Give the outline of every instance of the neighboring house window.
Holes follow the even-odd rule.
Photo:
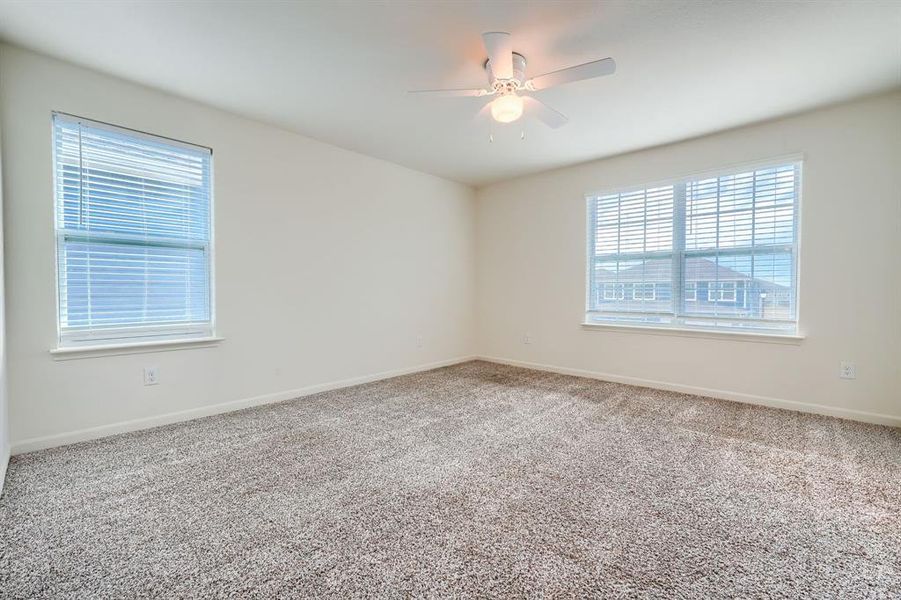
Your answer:
[[[212,335],[211,260],[211,150],[62,114],[53,114],[54,152],[55,224],[57,251],[59,345],[71,346],[203,337]]]
[[[736,282],[708,282],[708,302],[736,302]]]
[[[604,300],[623,300],[625,296],[624,288],[624,284],[604,284],[604,289],[603,296]]]
[[[633,299],[643,301],[651,301],[656,299],[656,286],[652,283],[638,283],[633,286]]]
[[[697,283],[691,282],[685,284],[683,292],[685,301],[697,301]]]
[[[677,327],[762,330],[777,333],[796,333],[798,220],[801,179],[801,162],[789,162],[686,178],[647,188],[588,196],[589,230],[589,300],[599,297],[595,291],[616,284],[628,285],[633,292],[620,300],[605,297],[605,303],[589,302],[586,317],[588,322],[628,323]],[[670,291],[662,295],[661,285]]]

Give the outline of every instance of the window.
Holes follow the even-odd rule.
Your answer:
[[[604,294],[603,296],[604,300],[623,300],[625,296],[624,285],[622,284],[604,284]]]
[[[65,346],[205,337],[212,335],[211,262],[211,150],[57,113],[53,115],[55,212],[57,255],[59,344]]]
[[[736,282],[708,282],[708,302],[736,302]]]
[[[790,334],[797,331],[797,229],[802,164],[791,162],[682,179],[649,188],[589,196],[589,284],[587,322],[756,331]],[[618,285],[629,286],[633,293],[598,303],[593,290]]]
[[[638,283],[633,285],[633,299],[641,301],[651,301],[656,299],[656,284],[652,283]]]
[[[685,301],[697,301],[697,283],[693,282],[687,282],[684,286],[684,297]]]

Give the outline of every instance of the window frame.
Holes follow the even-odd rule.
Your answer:
[[[603,300],[621,300],[625,299],[625,284],[616,282],[614,283],[605,283],[603,285],[603,292],[602,294]],[[607,290],[612,289],[612,295],[608,296]]]
[[[56,346],[50,350],[51,354],[93,355],[104,356],[112,354],[142,352],[187,347],[213,346],[224,339],[217,336],[215,277],[215,177],[213,148],[206,146],[58,111],[51,111],[51,160],[53,195],[52,231],[54,247],[54,268],[53,272],[55,297]],[[58,227],[59,195],[55,123],[57,119],[132,137],[209,154],[208,239],[203,243],[178,240],[173,246],[180,248],[203,248],[206,256],[209,297],[209,322],[202,326],[187,326],[183,324],[161,324],[146,326],[138,325],[104,328],[109,335],[102,336],[64,332],[61,317],[62,292],[60,270],[60,250],[65,241],[83,237],[97,241],[105,236],[101,232],[85,236]],[[127,235],[109,234],[108,240],[125,239]]]
[[[688,295],[688,286],[683,286],[683,301],[688,302],[697,302],[697,290],[698,282],[696,282],[691,284],[691,289],[692,295],[690,298]]]
[[[586,211],[585,282],[585,318],[582,325],[588,328],[607,328],[627,331],[655,330],[681,332],[688,334],[712,334],[751,339],[780,338],[799,340],[805,338],[801,333],[800,255],[801,237],[801,213],[803,205],[804,167],[805,158],[803,154],[792,154],[769,159],[735,164],[719,168],[710,168],[674,177],[652,181],[643,184],[609,188],[584,194]],[[686,302],[698,302],[698,287],[695,283],[693,298],[686,295],[683,289],[684,278],[682,271],[687,257],[714,254],[724,255],[723,249],[685,250],[685,196],[684,187],[687,183],[705,179],[727,177],[747,172],[789,166],[795,166],[794,210],[792,215],[793,239],[791,244],[772,244],[768,251],[773,253],[784,252],[790,254],[792,262],[790,273],[792,285],[788,293],[788,304],[794,303],[794,318],[783,320],[746,318],[730,316],[710,317],[688,313],[685,309]],[[595,234],[597,230],[595,203],[599,197],[625,194],[673,185],[674,193],[672,251],[645,252],[645,260],[672,255],[673,265],[672,279],[673,313],[639,313],[619,312],[617,317],[603,319],[604,310],[592,310],[591,298],[592,273],[595,266]],[[747,246],[733,249],[727,246],[725,254],[743,254],[758,246]],[[734,303],[741,297],[743,305],[747,303],[747,289],[739,290],[736,283]],[[670,317],[670,322],[645,322],[641,316],[653,317],[657,316]],[[611,255],[607,260],[623,260],[630,255],[625,253],[621,255]],[[683,185],[681,193],[675,189]]]
[[[719,302],[736,303],[738,297],[737,280],[721,280],[719,281],[711,281],[707,282],[708,287],[707,288],[708,302]],[[727,291],[731,291],[731,298],[724,297]],[[729,285],[731,286],[731,290],[727,290],[724,286]],[[716,287],[710,285],[715,283]],[[716,295],[720,297],[713,297]]]
[[[656,290],[657,286],[656,282],[637,282],[632,284],[632,299],[636,301],[656,301],[657,297]],[[650,291],[650,295],[644,293],[649,289]]]

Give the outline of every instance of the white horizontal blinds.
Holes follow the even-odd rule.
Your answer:
[[[793,322],[796,316],[794,251],[796,240],[795,226],[798,195],[799,165],[790,164],[714,177],[686,181],[685,245],[682,285],[697,292],[697,300],[684,299],[684,315],[734,321]]]
[[[627,317],[631,314],[673,312],[672,267],[674,190],[672,185],[621,193],[597,196],[590,199],[591,240],[591,254],[589,300],[589,311],[622,314]]]
[[[588,319],[596,321],[621,321],[707,328],[743,328],[794,332],[797,320],[797,222],[801,171],[800,163],[791,163],[681,180],[669,185],[622,193],[589,197],[589,282]]]
[[[56,209],[59,291],[59,326],[61,342],[210,334],[211,319],[210,280],[210,150],[57,114],[54,119]]]

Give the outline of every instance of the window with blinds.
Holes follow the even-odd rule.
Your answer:
[[[53,115],[55,212],[57,252],[59,342],[61,347],[120,342],[135,342],[212,336],[211,261],[211,150],[58,113]]]
[[[801,174],[800,161],[684,179],[649,188],[588,197],[589,227],[589,260],[587,322],[755,331],[790,334],[797,333],[797,268],[798,220]]]

